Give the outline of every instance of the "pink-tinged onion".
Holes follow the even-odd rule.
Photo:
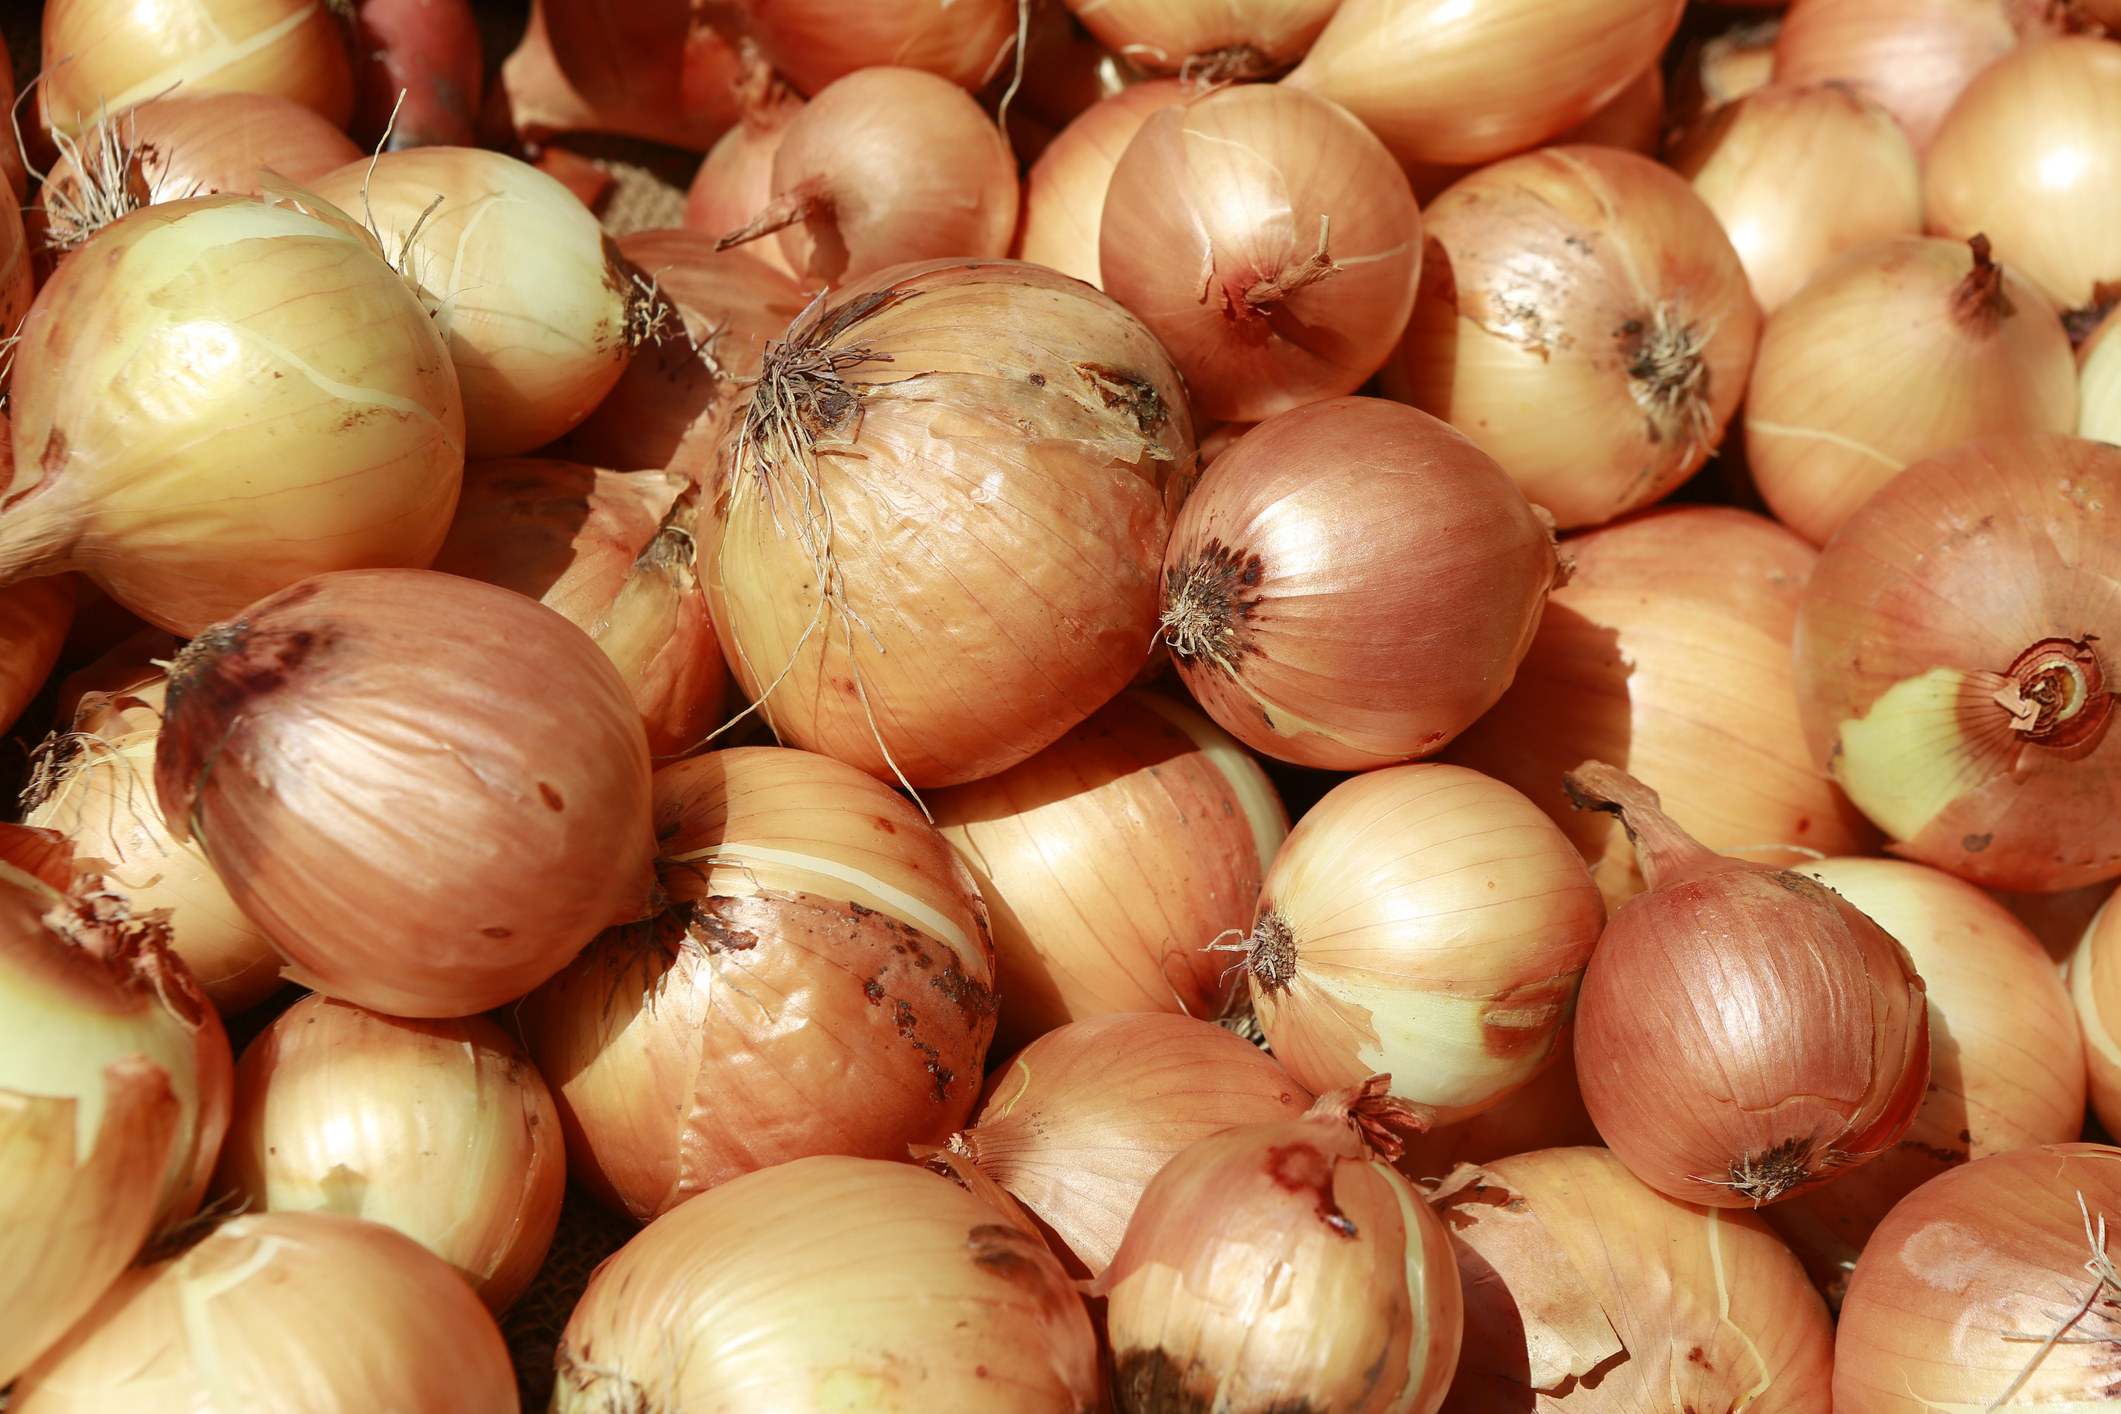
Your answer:
[[[384,144],[390,150],[429,145],[471,145],[477,138],[483,71],[477,16],[469,0],[354,0],[352,20],[355,98],[351,128],[365,150]]]
[[[971,870],[992,913],[1001,1006],[996,1046],[1009,1051],[1067,1022],[1114,1012],[1172,1012],[1213,1021],[1228,1011],[1239,988],[1226,956],[1207,949],[1219,936],[1249,925],[1263,873],[1288,831],[1287,815],[1263,770],[1234,740],[1192,709],[1159,694],[1131,691],[1112,701],[1036,756],[992,778],[927,794],[931,817]]]
[[[1613,1154],[1601,1148],[1550,1148],[1461,1169],[1437,1189],[1433,1200],[1450,1230],[1465,1292],[1465,1340],[1446,1414],[1497,1414],[1536,1407],[1544,1414],[1637,1414],[1651,1410],[1743,1410],[1750,1414],[1818,1414],[1827,1409],[1834,1354],[1834,1327],[1798,1263],[1756,1215],[1673,1201],[1640,1182]]]
[[[1452,422],[1492,456],[1564,528],[1596,524],[1665,496],[1698,469],[1717,445],[1744,392],[1761,318],[1740,259],[1708,205],[1674,171],[1637,154],[1595,145],[1548,149],[1496,163],[1458,182],[1425,209],[1421,289],[1403,341],[1382,382],[1387,393]]]
[[[1312,46],[1341,0],[1118,0],[1067,0],[1068,8],[1091,33],[1130,64],[1151,74],[1180,75],[1202,85],[1268,76],[1295,65]]]
[[[1833,1408],[1837,1414],[1927,1414],[1938,1409],[2090,1411],[2111,1406],[2114,1396],[2113,1344],[2121,1318],[2121,1288],[2106,1239],[2107,1223],[2121,1214],[2121,1148],[2068,1142],[2023,1149],[1983,1158],[1933,1179],[1900,1203],[1880,1224],[1858,1263],[1843,1304],[1835,1346]]]
[[[515,1414],[519,1407],[513,1367],[495,1321],[460,1275],[413,1240],[381,1225],[333,1212],[247,1214],[224,1224],[179,1256],[134,1268],[15,1387],[10,1414],[86,1414],[123,1408],[130,1414],[187,1414],[205,1408],[375,1409],[404,1414]]]
[[[1501,696],[1532,640],[1556,566],[1551,531],[1501,469],[1465,436],[1424,413],[1385,400],[1348,397],[1302,407],[1262,422],[1215,462],[1180,512],[1163,558],[1162,624],[1185,684],[1220,725],[1258,751],[1299,764],[1351,771],[1433,753],[1466,728]]]
[[[1258,420],[1301,405],[1354,392],[1386,361],[1406,324],[1422,259],[1422,221],[1404,174],[1379,141],[1339,105],[1283,85],[1238,85],[1153,113],[1142,123],[1112,172],[1099,224],[1099,270],[1103,286],[1156,334],[1186,377],[1196,413],[1226,420]]]
[[[702,534],[701,566],[727,661],[783,740],[925,788],[990,777],[1037,753],[1125,687],[1145,661],[1157,624],[1157,574],[1174,502],[1194,464],[1193,430],[1179,376],[1146,328],[1106,296],[1061,274],[1018,262],[938,261],[894,268],[822,302],[770,348],[747,412],[730,434]]]
[[[2121,785],[2121,738],[2108,731],[2115,677],[2107,659],[2121,632],[2121,448],[2053,434],[2022,434],[1963,444],[1914,463],[1851,514],[1821,557],[1805,593],[1796,636],[1798,690],[1814,758],[1889,837],[1891,850],[1996,890],[2067,891],[2121,874],[2121,815],[2112,806]]]
[[[751,221],[773,198],[773,162],[788,124],[805,102],[759,55],[754,44],[747,42],[739,53],[745,68],[734,89],[739,119],[708,152],[688,188],[684,226],[714,239]],[[754,243],[749,252],[785,275],[795,274],[777,241]]]
[[[1298,821],[1268,872],[1250,936],[1241,953],[1256,1014],[1275,1056],[1314,1094],[1342,1088],[1348,1075],[1390,1070],[1393,1096],[1419,1108],[1432,1123],[1453,1123],[1478,1113],[1529,1081],[1554,1057],[1604,918],[1603,902],[1580,857],[1554,823],[1515,790],[1461,767],[1423,763],[1374,771],[1340,783]]]
[[[770,64],[805,94],[815,96],[832,83],[864,68],[899,65],[937,75],[965,89],[977,91],[1002,72],[1013,58],[1019,17],[1016,0],[737,0],[746,29]]]
[[[1185,90],[1177,79],[1133,83],[1080,114],[1047,145],[1025,175],[1023,205],[1012,254],[1021,259],[1052,268],[1102,288],[1099,248],[1102,214],[1113,171],[1141,125],[1157,110],[1182,100]]]
[[[649,760],[638,712],[616,668],[590,638],[558,614],[511,591],[429,571],[353,571],[306,580],[201,633],[174,662],[154,781],[165,818],[178,840],[198,839],[238,905],[289,960],[288,976],[329,995],[404,1017],[465,1016],[519,997],[563,967],[603,926],[644,913],[650,860]]]
[[[686,0],[631,0],[615,5],[603,0],[532,0],[527,26],[517,47],[501,65],[498,97],[516,137],[536,144],[564,132],[612,133],[705,152],[736,119],[737,107],[730,85],[740,72],[735,48],[716,26],[718,6]]]
[[[1886,109],[1906,131],[1919,157],[1927,156],[1947,112],[1973,78],[2008,53],[2017,44],[2017,34],[2002,0],[1798,0],[1789,8],[1775,43],[1773,81],[1787,85],[1839,83]]]
[[[1616,909],[1584,974],[1577,1012],[1576,1056],[1584,1101],[1602,1136],[1639,1179],[1671,1197],[1716,1207],[1762,1206],[1815,1187],[1887,1150],[1909,1130],[1929,1086],[1931,1046],[1923,983],[1903,946],[1856,907],[1805,876],[1712,854],[1661,813],[1655,792],[1611,766],[1593,761],[1568,774],[1568,788],[1581,807],[1617,812],[1634,840],[1647,890]]]
[[[448,350],[427,313],[363,232],[287,204],[223,194],[152,206],[100,234],[46,284],[22,329],[12,391],[14,475],[0,512],[0,579],[77,568],[95,579],[122,605],[159,626],[189,636],[260,597],[319,572],[358,566],[427,566],[441,543],[459,490],[465,416]]]
[[[1549,141],[1612,100],[1654,62],[1680,21],[1683,0],[1571,0],[1563,5],[1505,4],[1467,7],[1448,0],[1344,0],[1287,83],[1336,101],[1373,130],[1402,162],[1481,164]]]
[[[1819,853],[1850,854],[1877,848],[1876,832],[1812,762],[1795,691],[1791,648],[1798,606],[1816,554],[1793,533],[1760,516],[1726,507],[1659,507],[1563,542],[1570,578],[1550,595],[1539,629],[1508,693],[1448,749],[1447,758],[1514,786],[1550,815],[1582,853],[1611,907],[1641,891],[1643,882],[1628,834],[1611,815],[1573,810],[1561,786],[1562,774],[1588,758],[1619,765],[1658,792],[1668,815],[1709,849],[1786,867]]]
[[[60,575],[28,579],[0,590],[0,732],[12,725],[40,692],[65,646],[75,607],[75,581],[71,575]]]
[[[555,1088],[575,1176],[608,1204],[646,1222],[717,1184],[806,1155],[836,1153],[903,1160],[910,1144],[940,1144],[970,1117],[994,1023],[993,953],[978,889],[950,849],[907,800],[850,766],[800,751],[745,746],[665,766],[654,778],[661,912],[637,925],[612,929],[523,1005],[522,1021],[533,1057]]]
[[[557,1111],[545,1083],[514,1040],[487,1017],[417,1021],[385,1016],[311,993],[282,1014],[248,1046],[237,1068],[234,1113],[215,1179],[216,1191],[250,1212],[332,1212],[380,1223],[412,1238],[458,1271],[492,1311],[501,1312],[523,1291],[543,1260],[557,1224],[566,1175]]]
[[[2102,905],[2084,931],[2067,964],[2067,988],[2082,1033],[2091,1104],[2100,1122],[2111,1134],[2121,1122],[2121,979],[2121,957],[2117,957],[2117,942],[2121,942],[2121,911],[2109,904]]]
[[[951,1138],[949,1149],[963,1155],[1031,1211],[1059,1239],[1056,1251],[1094,1277],[1104,1271],[1117,1250],[1144,1188],[1171,1158],[1196,1141],[1240,1125],[1298,1119],[1314,1098],[1273,1059],[1228,1029],[1194,1018],[1162,1014],[1101,1015],[1067,1024],[1032,1041],[997,1073],[974,1125]]]
[[[1601,1140],[1582,1101],[1570,1036],[1557,1038],[1555,1059],[1531,1080],[1476,1116],[1450,1124],[1441,1124],[1408,1139],[1396,1165],[1404,1175],[1432,1188],[1462,1164],[1483,1164],[1534,1150],[1600,1144]]]

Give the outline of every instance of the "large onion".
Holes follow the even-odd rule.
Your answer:
[[[76,596],[74,576],[60,575],[29,579],[0,590],[0,732],[11,726],[29,704],[37,697],[62,652],[74,613]]]
[[[1013,54],[1018,21],[1014,0],[737,0],[747,29],[772,67],[785,75],[805,94],[815,95],[834,81],[863,68],[892,65],[924,70],[970,90],[978,90],[999,73]]]
[[[1789,85],[1840,83],[1886,109],[1906,131],[1919,157],[1927,155],[1948,110],[1973,78],[2016,46],[2017,34],[2001,0],[1795,0],[1774,40],[1774,82]]]
[[[1179,80],[1153,80],[1130,85],[1081,113],[1045,147],[1024,178],[1023,205],[1012,254],[1102,287],[1100,252],[1102,214],[1113,170],[1142,124],[1158,110],[1180,100],[1184,92]]]

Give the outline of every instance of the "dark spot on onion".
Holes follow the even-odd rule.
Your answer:
[[[564,810],[564,802],[559,792],[549,783],[540,781],[538,785],[539,792],[542,800],[549,809],[558,812]]]
[[[512,936],[512,930],[504,926],[494,925],[481,929],[482,934],[487,937],[498,939]]]

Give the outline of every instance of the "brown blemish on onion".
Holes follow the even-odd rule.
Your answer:
[[[1080,362],[1072,365],[1108,409],[1121,409],[1131,417],[1143,438],[1151,438],[1169,421],[1169,414],[1155,385],[1137,373],[1094,362]]]
[[[1341,1238],[1354,1238],[1357,1234],[1356,1226],[1340,1209],[1332,1194],[1335,1159],[1307,1142],[1271,1147],[1266,1153],[1266,1171],[1269,1178],[1285,1191],[1308,1195],[1314,1200],[1319,1219]]]
[[[1182,1368],[1161,1348],[1132,1350],[1116,1355],[1112,1386],[1120,1408],[1152,1414],[1213,1414],[1216,1409],[1217,1373],[1196,1362]],[[1274,1403],[1262,1414],[1323,1414],[1307,1399],[1301,1398]]]

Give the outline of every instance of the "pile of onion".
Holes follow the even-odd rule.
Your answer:
[[[1103,288],[1099,235],[1112,173],[1137,132],[1152,114],[1181,100],[1185,92],[1179,80],[1153,80],[1130,85],[1081,113],[1046,146],[1024,177],[1022,209],[1011,254],[1021,259],[1052,268]]]
[[[737,106],[730,87],[740,71],[736,52],[716,25],[718,8],[685,0],[532,0],[522,40],[501,66],[499,84],[513,133],[534,144],[562,132],[613,133],[704,152],[734,120]]]
[[[773,68],[788,77],[798,90],[811,96],[856,70],[889,65],[924,70],[969,90],[980,90],[1013,60],[1019,10],[1014,0],[830,0],[735,0],[746,30]]]
[[[1132,65],[1151,74],[1182,75],[1200,85],[1268,76],[1293,65],[1310,49],[1340,0],[1270,0],[1265,5],[1241,0],[1068,0],[1068,7],[1097,39]]]
[[[2017,34],[2002,0],[1794,0],[1774,41],[1774,82],[1786,85],[1840,84],[1885,109],[1904,128],[1919,158],[1927,155],[1947,112],[1973,78],[2008,53],[2017,44]]]

